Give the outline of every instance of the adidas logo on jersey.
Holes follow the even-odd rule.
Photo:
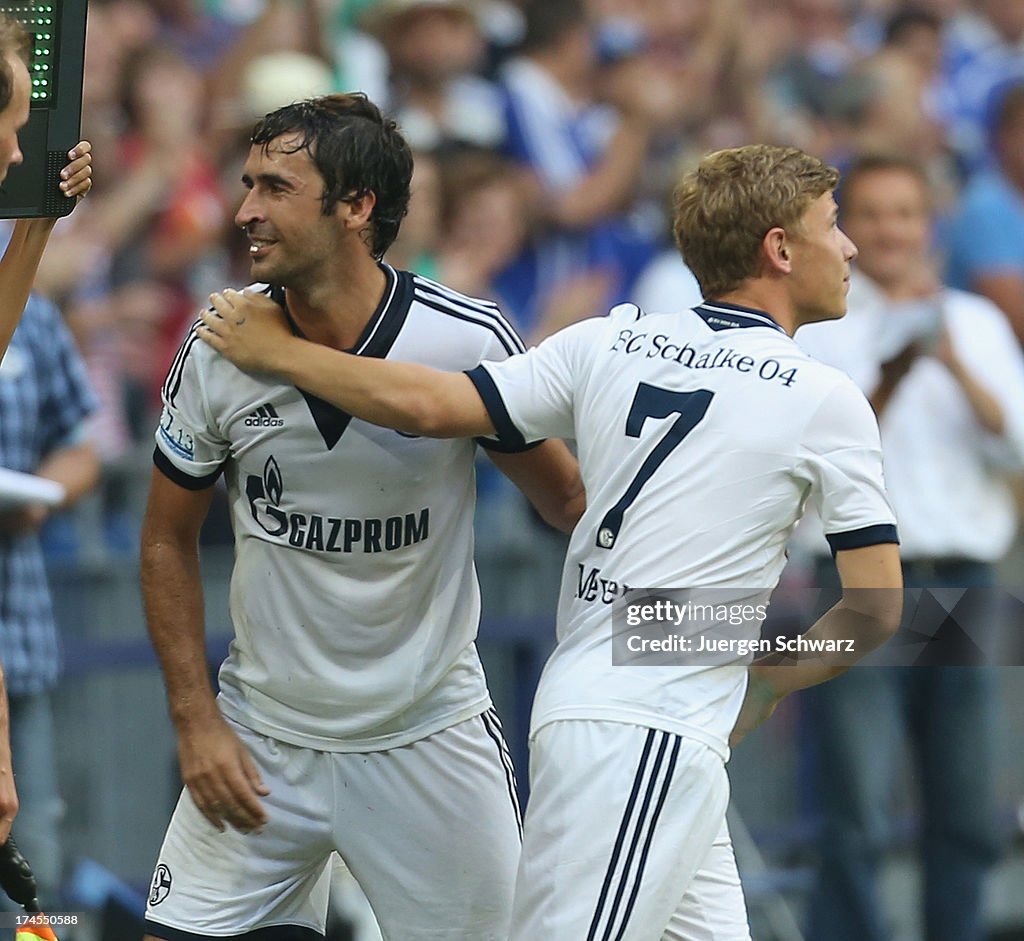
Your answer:
[[[244,424],[248,427],[278,427],[284,425],[284,420],[279,417],[273,405],[268,404],[258,408],[246,418]]]

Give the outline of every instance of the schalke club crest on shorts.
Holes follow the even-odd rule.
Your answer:
[[[156,906],[166,899],[170,892],[172,883],[172,878],[170,869],[166,864],[160,863],[156,868],[151,883],[148,901],[151,906]]]

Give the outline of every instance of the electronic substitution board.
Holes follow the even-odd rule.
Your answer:
[[[31,83],[30,119],[18,136],[24,158],[21,165],[11,167],[5,181],[0,186],[0,218],[10,218],[66,215],[74,206],[75,200],[62,195],[58,187],[60,170],[68,163],[67,152],[79,141],[87,0],[36,0],[32,2],[0,3],[0,11],[18,19],[29,33],[31,40],[31,62],[29,68]]]

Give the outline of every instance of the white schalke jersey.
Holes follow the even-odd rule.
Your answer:
[[[209,486],[223,469],[227,484],[236,546],[230,601],[235,636],[219,675],[223,712],[254,730],[291,743],[326,750],[361,751],[397,747],[480,713],[490,702],[474,643],[479,617],[479,595],[473,563],[474,442],[417,438],[360,421],[291,385],[242,372],[191,333],[183,344],[164,384],[164,408],[156,438],[155,464],[174,482],[194,490]],[[387,290],[354,352],[459,371],[524,349],[517,335],[493,304],[464,297],[435,283],[385,266]]]
[[[575,438],[589,506],[571,537],[559,602],[558,645],[546,668],[534,707],[532,731],[557,718],[585,718],[632,722],[699,738],[723,754],[746,687],[743,665],[612,665],[612,612],[633,589],[689,589],[723,600],[764,597],[775,587],[784,564],[786,541],[809,499],[818,507],[835,550],[896,541],[894,518],[883,490],[878,428],[868,402],[847,376],[810,358],[765,313],[716,303],[669,315],[646,315],[630,304],[568,328],[526,354],[470,372],[500,434],[506,443],[552,436]],[[761,620],[750,618],[742,628],[755,639]]]

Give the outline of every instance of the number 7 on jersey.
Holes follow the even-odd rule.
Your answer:
[[[625,434],[638,439],[647,418],[664,419],[675,413],[679,416],[645,460],[622,496],[605,515],[598,529],[596,543],[599,548],[609,549],[614,546],[626,512],[633,504],[642,488],[657,469],[704,417],[714,395],[712,391],[706,389],[684,392],[668,390],[640,382],[627,417]]]

